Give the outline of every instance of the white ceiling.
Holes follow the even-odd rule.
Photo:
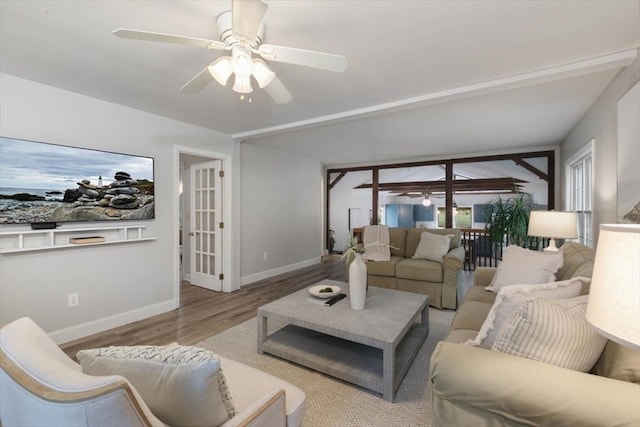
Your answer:
[[[290,104],[276,105],[263,91],[254,90],[251,103],[240,101],[238,94],[213,82],[197,95],[182,94],[177,90],[221,53],[196,47],[120,39],[110,34],[114,29],[123,27],[216,40],[215,16],[230,8],[230,1],[0,1],[0,71],[39,82],[234,135],[236,139],[316,157],[329,165],[338,165],[550,146],[559,144],[620,69],[632,61],[640,44],[640,1],[401,1],[348,1],[272,0],[265,18],[265,42],[346,55],[350,66],[343,74],[278,63],[269,64],[295,98]]]

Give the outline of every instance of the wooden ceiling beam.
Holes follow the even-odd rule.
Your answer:
[[[456,192],[473,191],[506,191],[504,190],[516,191],[520,188],[522,184],[528,182],[523,180],[514,178],[488,178],[484,179],[458,180],[452,180],[452,191]],[[400,193],[415,192],[444,193],[447,189],[446,181],[414,181],[410,182],[378,183],[378,191],[388,191]],[[358,189],[371,189],[373,184],[362,184],[354,188]]]
[[[347,172],[345,171],[343,171],[330,183],[329,188],[330,190],[334,188],[334,187],[340,180],[346,176]]]
[[[534,174],[540,178],[548,182],[549,180],[549,176],[523,159],[521,158],[516,158],[512,160],[518,165],[526,169]]]
[[[506,160],[513,160],[517,158],[523,159],[544,157],[549,158],[555,155],[553,150],[528,152],[513,154],[507,154],[471,157],[456,158],[448,160],[441,160],[421,161],[401,163],[396,163],[380,165],[358,166],[347,167],[329,168],[328,172],[332,173],[341,172],[366,171],[371,170],[374,166],[382,170],[387,169],[403,168],[425,166],[442,166],[449,162],[453,164],[473,163]]]

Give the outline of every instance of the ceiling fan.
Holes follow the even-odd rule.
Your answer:
[[[431,206],[433,197],[434,198],[443,198],[443,196],[441,195],[434,195],[432,192],[428,191],[425,191],[421,192],[406,192],[402,194],[399,195],[402,196],[406,196],[411,198],[415,198],[419,197],[423,198],[422,203],[425,206]]]
[[[299,65],[336,72],[344,72],[348,66],[345,56],[262,43],[264,32],[263,19],[269,5],[263,0],[232,0],[232,10],[221,13],[217,18],[217,27],[219,40],[213,40],[121,28],[112,32],[115,36],[122,38],[180,44],[225,51],[230,51],[230,55],[218,58],[196,75],[179,90],[185,93],[198,93],[213,79],[225,87],[231,75],[235,75],[232,89],[236,92],[243,94],[252,92],[251,77],[255,79],[259,87],[264,89],[277,104],[288,103],[293,97],[275,74],[262,59],[253,57],[254,53],[266,60]]]

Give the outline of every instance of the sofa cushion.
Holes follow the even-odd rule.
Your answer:
[[[526,285],[514,285],[502,287],[497,295],[495,301],[475,339],[466,343],[466,344],[484,347],[490,349],[503,324],[514,309],[524,301],[532,298],[541,297],[552,299],[565,299],[575,297],[579,295],[582,288],[582,280],[590,280],[582,278],[574,278],[566,281],[552,282],[544,284]]]
[[[494,275],[491,284],[486,288],[496,293],[504,286],[519,284],[539,284],[551,282],[556,280],[555,272],[563,265],[563,256],[562,252],[552,253],[534,251],[519,247],[520,246],[510,245],[505,249],[503,259]]]
[[[640,350],[635,350],[621,345],[613,341],[608,341],[599,359],[592,370],[594,374],[614,379],[640,384]]]
[[[390,261],[378,261],[366,262],[367,270],[367,275],[373,275],[390,277],[394,277],[396,273],[396,264],[405,258],[398,256],[391,256]]]
[[[235,410],[220,364],[218,356],[206,349],[173,344],[168,346],[133,346],[109,347],[78,351],[77,357],[85,373],[98,376],[107,375],[121,375],[133,385],[155,416],[168,425],[195,426],[218,426],[234,416]]]
[[[467,291],[464,296],[464,301],[478,301],[488,303],[491,305],[494,303],[496,297],[496,293],[487,290],[481,286],[471,286]]]
[[[594,365],[600,356],[607,340],[604,336],[600,335],[592,329],[586,319],[586,311],[588,299],[587,294],[575,298],[560,300],[552,300],[541,298],[533,298],[522,303],[509,315],[493,343],[492,350],[515,355],[587,373]]]
[[[279,388],[285,390],[285,397],[286,401],[285,410],[287,421],[286,427],[302,426],[306,408],[306,395],[301,389],[288,382],[274,376],[268,373],[233,360],[220,356],[220,360],[225,370],[225,375],[228,380],[230,392],[235,396],[234,401],[238,413],[253,405],[265,395],[275,388]],[[235,421],[231,419],[231,424]],[[249,422],[249,426],[254,425]],[[250,383],[251,387],[247,387]]]
[[[415,252],[412,257],[414,259],[423,259],[440,262],[449,251],[450,249],[450,242],[453,235],[441,235],[428,232],[422,232],[421,235],[420,240]]]
[[[450,329],[462,329],[475,330],[476,332],[472,338],[476,336],[493,305],[491,302],[485,302],[469,300],[466,300],[458,309],[452,322]]]
[[[451,331],[447,336],[444,341],[453,343],[462,344],[469,340],[474,338],[477,333],[477,330],[465,329],[456,329]]]
[[[405,228],[389,228],[389,234],[390,250],[391,256],[405,257],[405,249],[407,229]]]
[[[441,283],[443,282],[443,267],[441,263],[436,261],[412,259],[407,259],[400,260],[396,265],[396,278]]]

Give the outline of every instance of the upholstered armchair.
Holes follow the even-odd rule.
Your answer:
[[[3,327],[0,332],[0,421],[3,427],[23,426],[166,426],[153,412],[130,382],[121,375],[96,376],[83,373],[82,367],[69,358],[50,338],[44,331],[29,318],[21,318]],[[260,425],[296,427],[302,424],[305,406],[305,395],[300,389],[284,381],[263,372],[234,361],[220,357],[229,390],[234,399],[235,415],[224,423],[224,427]]]

